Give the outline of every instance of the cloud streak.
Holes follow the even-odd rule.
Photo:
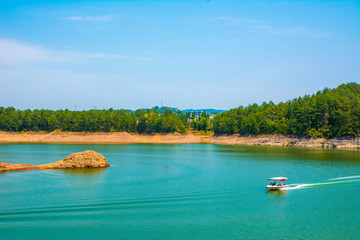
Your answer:
[[[110,15],[106,15],[104,16],[74,16],[64,17],[63,19],[71,21],[108,21],[112,19],[112,16]]]
[[[263,21],[255,19],[240,19],[235,17],[229,16],[221,16],[216,19],[224,24],[224,25],[229,26],[235,26],[243,24],[259,24],[263,23]]]
[[[0,63],[5,64],[19,63],[23,62],[42,61],[61,62],[68,60],[61,54],[46,49],[36,45],[31,45],[18,42],[13,40],[7,39],[0,39],[0,48],[2,49],[0,53]]]
[[[297,26],[276,26],[265,21],[260,20],[256,19],[242,19],[230,16],[221,16],[216,19],[225,26],[230,27],[244,26],[245,25],[249,27],[253,30],[264,34],[271,35],[290,36],[294,37],[315,38],[327,38],[332,36],[332,33],[327,32],[299,25]]]
[[[0,55],[0,63],[3,64],[32,63],[30,62],[50,62],[67,63],[82,62],[87,60],[96,59],[118,59],[144,61],[148,61],[152,58],[141,56],[136,56],[115,54],[101,53],[88,53],[84,52],[64,51],[58,51],[47,49],[41,46],[24,43],[20,42],[10,39],[0,39],[0,46],[1,50]]]
[[[255,24],[251,26],[251,27],[256,30],[263,33],[270,35],[290,36],[294,37],[313,38],[327,38],[332,36],[332,34],[328,32],[321,31],[314,29],[302,26],[277,27],[264,24]]]

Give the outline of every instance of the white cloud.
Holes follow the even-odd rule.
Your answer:
[[[96,53],[90,53],[72,52],[66,52],[64,54],[74,59],[81,59],[100,58],[122,59],[137,60],[146,61],[151,60],[151,58],[142,56],[120,55],[118,54]]]
[[[47,49],[43,47],[20,42],[9,39],[0,39],[0,64],[12,64],[28,62],[80,62],[91,59],[98,58],[120,59],[137,60],[143,61],[152,60],[148,57],[115,54],[99,53],[89,53],[70,51],[58,51]]]
[[[318,30],[307,27],[301,26],[278,27],[263,24],[255,24],[251,26],[252,28],[264,33],[271,35],[279,35],[296,37],[311,38],[327,38],[332,36],[332,34],[331,33]]]
[[[240,19],[235,17],[229,16],[221,16],[216,19],[220,21],[225,25],[228,26],[236,26],[242,24],[261,24],[262,22],[261,20],[253,19]]]
[[[221,16],[216,19],[224,25],[230,27],[236,27],[242,25],[246,25],[252,29],[264,34],[273,35],[277,35],[297,37],[312,38],[324,38],[331,37],[332,33],[327,32],[312,28],[313,27],[299,26],[278,26],[269,23],[265,21],[254,19],[243,19],[230,16]]]
[[[76,16],[64,17],[63,19],[71,21],[108,21],[112,19],[112,16],[110,15],[106,15],[104,16]]]
[[[0,49],[1,47],[0,56],[0,63],[10,63],[8,64],[15,63],[23,62],[40,61],[65,61],[68,60],[63,58],[65,57],[60,54],[56,54],[56,52],[48,50],[39,46],[26,44],[16,41],[8,39],[0,39]]]

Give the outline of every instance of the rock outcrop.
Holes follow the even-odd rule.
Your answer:
[[[273,146],[284,146],[301,147],[324,148],[351,149],[360,149],[360,137],[347,136],[331,138],[332,139],[317,138],[313,138],[306,136],[294,136],[272,135],[244,135],[234,134],[232,135],[214,135],[208,138],[207,141],[214,144],[235,145],[250,145]]]
[[[91,150],[86,151],[72,154],[68,156],[64,159],[60,161],[53,163],[39,166],[43,169],[48,169],[46,168],[54,169],[58,169],[79,168],[102,168],[109,167],[110,165],[104,156],[96,152]]]
[[[41,168],[37,165],[27,164],[14,164],[2,162],[0,162],[0,173],[3,172],[12,171],[29,170],[38,169]]]
[[[0,162],[0,172],[16,171],[23,170],[46,169],[61,169],[84,168],[105,168],[110,166],[105,157],[97,152],[90,150],[86,151],[72,154],[68,156],[64,159],[54,163],[42,165],[22,164],[16,164],[4,163]]]

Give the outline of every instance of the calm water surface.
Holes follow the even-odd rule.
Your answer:
[[[62,170],[44,170],[9,172],[0,175],[0,239],[264,239],[360,239],[360,151],[350,151],[260,147],[223,146],[204,144],[167,145],[62,145],[6,144],[0,146],[0,162],[44,164],[60,160],[71,153],[92,149],[104,155],[112,166],[106,169]],[[290,190],[273,192],[269,192],[264,188],[267,183],[266,177],[284,176],[289,178]]]

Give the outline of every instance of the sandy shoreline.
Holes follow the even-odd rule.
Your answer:
[[[186,135],[178,133],[164,134],[142,135],[124,132],[66,132],[56,131],[48,133],[46,132],[10,132],[0,131],[0,143],[58,143],[91,144],[89,143],[98,144],[120,144],[143,143],[167,143],[171,144],[182,143],[201,143],[203,138],[192,134],[186,134]]]
[[[267,135],[243,136],[238,134],[230,135],[219,135],[221,136],[212,135],[208,136],[204,135],[195,135],[191,133],[183,134],[178,133],[164,134],[144,135],[122,132],[112,132],[108,133],[102,132],[66,132],[56,131],[48,133],[46,132],[10,132],[0,131],[0,143],[46,143],[69,144],[121,144],[144,143],[178,144],[191,143],[206,143],[228,145],[253,145],[276,146],[312,147],[319,148],[360,149],[360,137],[340,137],[329,139],[324,139],[320,138],[316,139],[312,138],[297,136]]]

